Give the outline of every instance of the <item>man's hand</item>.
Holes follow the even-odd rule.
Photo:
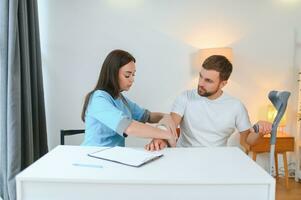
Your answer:
[[[272,124],[270,122],[264,121],[259,121],[256,123],[258,126],[259,134],[263,136],[263,135],[270,134],[272,130]]]
[[[156,151],[164,149],[166,146],[167,148],[167,142],[165,140],[161,139],[153,139],[149,144],[145,145],[145,149],[149,151]]]

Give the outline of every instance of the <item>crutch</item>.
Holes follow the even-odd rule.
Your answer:
[[[270,157],[269,161],[270,161],[269,167],[269,171],[270,175],[273,175],[272,172],[274,161],[275,148],[276,140],[277,130],[279,123],[285,112],[287,106],[287,102],[290,95],[290,92],[284,91],[281,92],[277,91],[271,91],[268,96],[270,100],[276,109],[277,110],[277,114],[273,122],[272,127],[270,141]],[[256,133],[257,132],[258,134],[259,130],[259,129],[258,125],[254,125],[253,127]]]

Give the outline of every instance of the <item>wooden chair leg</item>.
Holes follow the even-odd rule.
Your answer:
[[[256,161],[257,153],[253,151],[252,154],[252,158],[255,162]]]
[[[285,174],[286,188],[288,189],[289,188],[288,177],[288,172],[287,157],[286,152],[283,152],[283,161]]]
[[[276,177],[277,179],[279,175],[278,172],[278,155],[275,151],[274,157],[275,163],[275,173],[276,171],[275,175],[276,173]]]

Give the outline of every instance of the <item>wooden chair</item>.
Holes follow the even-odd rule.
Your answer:
[[[178,138],[180,135],[180,128],[176,128]]]
[[[284,172],[284,176],[286,184],[286,188],[289,188],[288,178],[288,173],[287,152],[293,152],[294,150],[294,137],[285,135],[278,135],[277,138],[275,148],[274,161],[275,159],[275,168],[276,176],[277,178],[279,174],[278,171],[278,154],[282,154],[283,158]],[[256,163],[257,154],[270,152],[270,137],[266,136],[268,137],[263,137],[261,141],[258,144],[251,146],[244,144],[241,143],[245,150],[246,154],[249,154],[249,152],[252,152],[252,158]]]

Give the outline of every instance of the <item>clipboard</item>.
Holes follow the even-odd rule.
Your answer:
[[[121,147],[117,146],[115,147],[111,147],[99,150],[95,152],[91,153],[88,154],[88,156],[92,157],[121,164],[133,167],[140,167],[163,156],[163,154],[158,152],[148,152],[148,151],[131,148],[125,147]]]

